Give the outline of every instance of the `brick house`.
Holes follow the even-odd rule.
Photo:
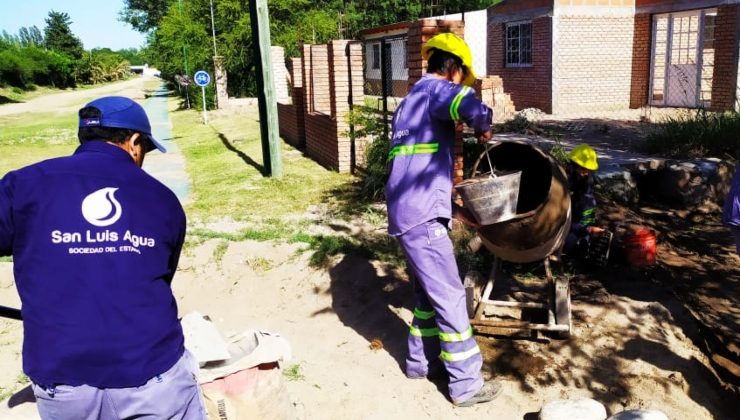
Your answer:
[[[647,104],[657,106],[700,107],[719,111],[736,108],[740,86],[738,82],[738,52],[740,36],[740,0],[695,0],[691,1],[637,0],[635,14],[633,65],[633,77],[630,106],[637,107]]]
[[[408,86],[409,68],[407,47],[409,29],[414,22],[401,22],[367,29],[359,33],[364,46],[366,94],[382,95],[382,63],[386,62],[388,80],[393,81],[387,85],[387,96],[402,97],[406,95]],[[487,10],[482,10],[426,18],[431,20],[454,21],[464,21],[464,30],[462,35],[471,48],[473,55],[473,66],[476,74],[482,77],[486,75],[487,31]]]
[[[735,108],[738,85],[738,42],[740,31],[740,0],[505,0],[488,9],[488,73],[501,76],[518,109],[536,107],[548,113],[561,113],[636,108],[646,105],[688,107],[706,107],[715,111]]]

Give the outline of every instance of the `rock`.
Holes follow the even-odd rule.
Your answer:
[[[610,417],[606,420],[670,420],[664,413],[656,410],[643,410],[630,410],[621,412]]]
[[[639,192],[636,181],[631,172],[619,167],[607,167],[595,173],[595,181],[598,187],[607,195],[616,201],[626,204],[636,204],[639,200]]]
[[[722,204],[729,190],[730,181],[732,176],[732,166],[718,159],[709,158],[675,162],[649,176],[649,182],[653,183],[653,192],[658,198],[686,208],[692,208],[708,203]]]
[[[606,408],[600,403],[592,399],[584,398],[571,400],[557,400],[546,403],[540,411],[539,420],[602,420],[606,419]]]

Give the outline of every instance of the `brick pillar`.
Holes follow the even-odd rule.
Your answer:
[[[296,121],[297,147],[301,149],[305,148],[305,115],[306,111],[304,94],[303,77],[303,62],[302,58],[290,58],[291,66],[291,72],[290,72],[292,84],[291,95],[293,105],[295,109]]]
[[[424,43],[437,34],[451,32],[464,39],[464,21],[425,19],[415,21],[411,24],[408,31],[407,50],[408,78],[409,88],[417,81],[421,78],[426,71],[427,65],[426,61],[421,58],[421,50]]]
[[[275,97],[278,102],[285,102],[289,98],[288,93],[288,73],[285,64],[285,59],[284,48],[277,46],[272,46],[271,49],[272,69],[275,87]]]
[[[312,63],[311,54],[311,46],[307,44],[303,44],[301,52],[301,77],[303,89],[303,93],[304,115],[308,113],[310,109],[312,91],[311,76],[311,61]]]
[[[227,74],[224,63],[224,58],[221,56],[214,56],[213,58],[215,71],[214,72],[216,96],[217,108],[219,109],[223,109],[227,108],[228,104],[227,79]]]
[[[738,71],[738,29],[740,9],[740,5],[731,5],[729,6],[719,6],[716,20],[715,39],[715,62],[713,78],[711,105],[711,111],[733,110],[735,106]]]
[[[635,16],[634,25],[633,51],[632,60],[632,76],[630,98],[630,108],[635,109],[647,105],[649,97],[650,71],[652,36],[651,14],[639,14]]]

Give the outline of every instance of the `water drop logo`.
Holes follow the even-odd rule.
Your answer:
[[[114,194],[119,188],[107,187],[96,191],[90,194],[83,200],[81,209],[84,218],[92,225],[100,227],[110,226],[120,219],[122,212],[121,204],[117,201]]]

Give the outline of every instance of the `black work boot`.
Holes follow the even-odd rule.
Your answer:
[[[478,392],[470,398],[464,401],[460,402],[454,402],[455,405],[459,407],[469,407],[479,403],[483,403],[492,401],[499,396],[502,390],[502,386],[500,382],[496,381],[486,381]]]

